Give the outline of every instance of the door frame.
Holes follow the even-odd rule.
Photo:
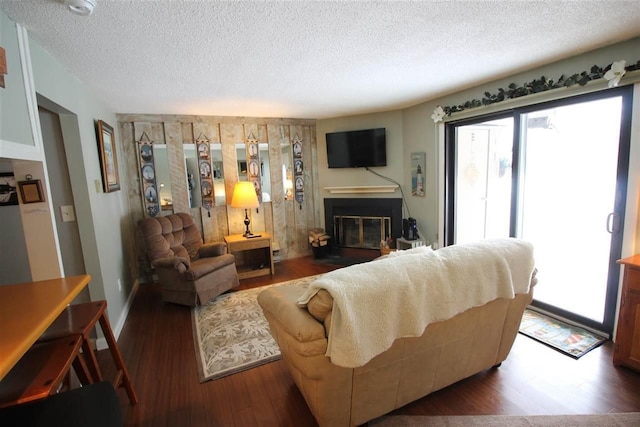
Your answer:
[[[521,115],[539,110],[618,96],[622,96],[622,103],[620,133],[618,145],[618,159],[614,207],[615,213],[613,227],[616,232],[612,233],[609,260],[609,273],[607,282],[603,322],[598,322],[534,299],[531,305],[540,309],[610,335],[614,331],[620,282],[620,269],[615,262],[622,257],[625,235],[625,222],[631,148],[634,90],[633,85],[597,91],[506,110],[486,115],[446,123],[445,128],[444,153],[444,217],[443,232],[445,245],[454,244],[455,232],[455,197],[449,196],[455,194],[456,134],[457,128],[498,119],[512,117],[513,123],[512,190],[510,224],[510,237],[516,237],[519,228],[517,211],[520,174],[520,161]]]

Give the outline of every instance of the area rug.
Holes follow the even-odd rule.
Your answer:
[[[520,327],[519,332],[550,347],[574,358],[578,359],[590,351],[604,343],[607,339],[577,326],[571,325],[533,310],[526,309],[523,316]]]
[[[281,358],[280,350],[270,334],[268,324],[257,301],[257,295],[268,287],[279,286],[307,285],[318,276],[316,275],[252,289],[222,294],[206,305],[193,308],[192,313],[193,335],[200,382],[216,379],[252,368]]]
[[[476,416],[387,416],[379,418],[368,423],[369,426],[382,427],[465,427],[471,426],[494,427],[601,427],[636,427],[640,425],[640,413],[612,413],[608,414],[570,415],[550,415],[516,416],[498,415]]]

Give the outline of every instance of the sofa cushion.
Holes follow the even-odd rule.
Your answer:
[[[278,322],[279,326],[289,335],[295,338],[297,350],[305,355],[311,355],[324,354],[327,342],[324,327],[310,316],[306,309],[295,307],[295,302],[304,292],[306,288],[299,286],[278,285],[267,288],[258,295],[258,302],[263,309],[269,312],[268,318]],[[296,309],[291,309],[292,305]]]
[[[324,289],[320,289],[313,297],[309,302],[306,307],[310,314],[317,320],[324,323],[327,317],[331,312],[333,305],[333,299],[328,291]]]

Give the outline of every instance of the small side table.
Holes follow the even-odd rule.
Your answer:
[[[259,233],[260,237],[247,238],[240,234],[225,236],[224,239],[227,245],[228,252],[234,255],[236,259],[236,266],[239,279],[243,279],[267,275],[275,273],[272,246],[272,238],[270,234],[264,233]]]
[[[640,254],[616,261],[624,266],[624,272],[618,321],[613,357],[613,362],[614,366],[623,365],[636,371],[640,372],[640,285]]]
[[[411,240],[407,240],[401,237],[396,239],[396,248],[399,250],[411,249],[423,246],[427,243],[422,239]]]

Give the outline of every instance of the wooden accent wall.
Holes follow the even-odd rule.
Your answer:
[[[133,179],[128,188],[132,220],[136,223],[146,215],[140,188],[140,169],[137,158],[137,142],[144,132],[156,144],[166,144],[169,162],[173,207],[173,212],[189,212],[201,229],[205,242],[221,241],[224,235],[242,233],[244,229],[244,210],[229,207],[234,186],[238,178],[238,165],[236,153],[236,143],[245,143],[249,134],[255,135],[261,143],[268,143],[270,176],[264,176],[262,180],[271,179],[271,201],[262,203],[259,211],[251,210],[251,230],[256,233],[264,231],[272,234],[282,259],[293,258],[310,254],[307,238],[309,228],[322,227],[320,219],[321,202],[317,180],[316,120],[210,116],[157,115],[131,115],[119,114],[118,119],[120,138],[124,146],[125,159],[122,163]],[[225,184],[226,205],[215,206],[209,211],[199,208],[190,208],[184,158],[183,144],[193,144],[202,134],[213,144],[221,143]],[[301,206],[294,200],[285,200],[282,176],[282,144],[289,144],[297,134],[303,141],[304,180],[305,188],[304,201]],[[144,248],[138,238],[136,255],[140,263],[145,263]],[[143,275],[148,267],[141,266]],[[160,215],[171,213],[163,210]]]

